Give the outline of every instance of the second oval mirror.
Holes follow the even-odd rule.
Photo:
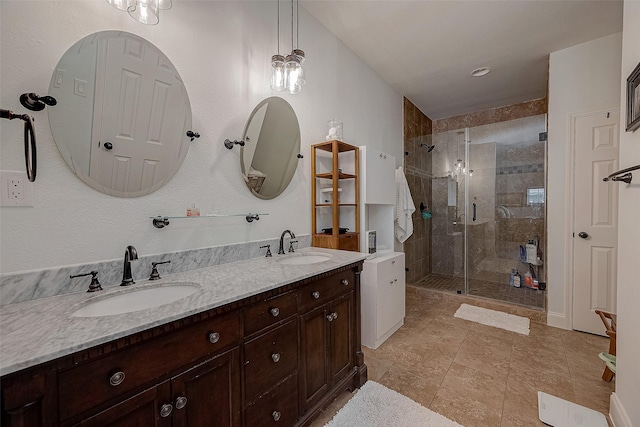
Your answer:
[[[258,104],[249,117],[243,135],[244,145],[241,149],[241,166],[244,179],[247,186],[254,195],[262,199],[272,199],[278,196],[286,189],[294,175],[299,161],[297,156],[300,152],[300,130],[297,117],[291,105],[284,99],[277,97],[270,97]]]
[[[188,96],[180,75],[167,57],[156,47],[146,40],[133,34],[117,31],[105,31],[90,35],[77,42],[64,54],[53,73],[49,93],[59,101],[57,107],[48,109],[52,134],[62,156],[78,177],[95,189],[109,195],[120,197],[139,197],[157,190],[169,181],[179,169],[187,153],[190,141],[186,134],[191,128],[191,111]]]

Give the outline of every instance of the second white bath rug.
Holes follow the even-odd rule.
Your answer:
[[[502,312],[483,308],[466,304],[462,304],[453,316],[463,319],[511,331],[525,335],[529,335],[529,331],[530,319],[523,317]]]
[[[447,418],[424,407],[410,399],[382,385],[372,381],[367,381],[325,427],[462,427],[461,425]]]

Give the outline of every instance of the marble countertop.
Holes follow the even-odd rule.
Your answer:
[[[3,306],[0,310],[0,375],[5,375],[119,338],[233,302],[313,276],[363,260],[368,256],[364,253],[351,252],[318,248],[305,248],[293,254],[280,255],[252,259],[163,276],[159,281],[137,280],[135,285],[125,288],[114,286],[96,294],[84,292],[57,296]],[[114,294],[132,292],[140,289],[161,286],[177,282],[188,282],[197,283],[201,289],[188,297],[162,306],[124,314],[95,317],[73,317],[72,313],[91,302],[102,299]],[[323,252],[331,255],[330,260],[312,264],[290,265],[281,263],[284,258],[298,256],[307,252]]]

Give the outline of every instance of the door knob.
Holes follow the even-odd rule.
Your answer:
[[[105,142],[103,145],[105,149],[106,150],[108,151],[113,149],[113,144],[110,142]]]
[[[578,235],[580,238],[585,239],[589,237],[589,234],[585,232],[579,232]]]

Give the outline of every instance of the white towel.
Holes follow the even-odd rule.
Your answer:
[[[409,187],[404,174],[402,167],[400,167],[395,171],[396,179],[395,234],[397,239],[403,244],[413,233],[413,228],[412,215],[415,210],[415,206],[413,202]]]

